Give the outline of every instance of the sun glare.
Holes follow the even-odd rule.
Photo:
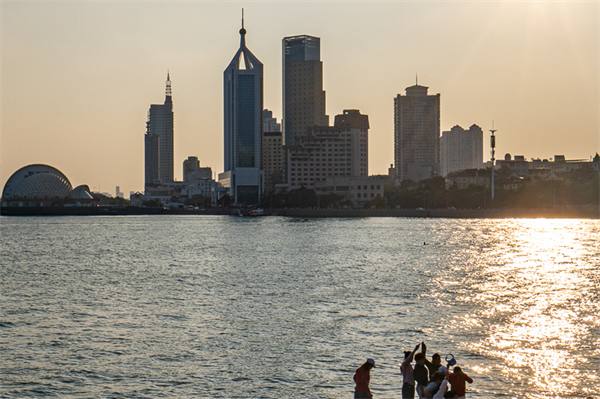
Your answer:
[[[585,315],[580,310],[595,312],[592,300],[593,281],[586,278],[585,270],[587,265],[582,264],[584,247],[580,242],[582,228],[575,228],[582,220],[555,220],[538,219],[506,221],[511,224],[503,227],[513,231],[512,248],[503,251],[495,266],[491,266],[491,276],[482,288],[489,306],[482,314],[487,318],[491,329],[488,339],[482,345],[481,350],[504,361],[499,370],[507,380],[515,382],[525,380],[539,388],[539,392],[563,392],[566,387],[577,387],[577,378],[588,378],[578,371],[578,354],[584,340],[589,337],[592,326],[585,322]],[[571,303],[577,303],[579,311],[573,311]]]

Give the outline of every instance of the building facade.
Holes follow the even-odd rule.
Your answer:
[[[246,46],[245,39],[246,31],[243,26],[242,20],[240,47],[224,72],[224,172],[219,175],[219,182],[229,189],[230,195],[234,203],[251,205],[257,203],[262,196],[264,187],[264,175],[261,169],[262,120],[263,102],[263,65]]]
[[[296,189],[303,186],[310,189],[315,189],[315,182],[323,181],[329,177],[366,177],[368,173],[368,116],[360,114],[359,110],[344,110],[344,114],[336,116],[336,125],[332,127],[328,126],[314,126],[307,129],[305,135],[295,137],[295,145],[285,147],[289,166],[287,170],[287,182],[290,189]]]
[[[152,104],[148,113],[148,118],[146,126],[146,132],[144,141],[145,145],[145,186],[148,186],[163,183],[169,183],[174,181],[174,132],[173,123],[174,119],[170,78],[169,73],[167,74],[165,103],[161,105]]]
[[[189,156],[183,163],[183,181],[186,182],[188,181],[188,175],[192,172],[196,171],[200,168],[200,164],[199,160],[197,156]]]
[[[198,179],[212,179],[212,169],[209,167],[201,167],[198,157],[194,156],[189,156],[183,163],[183,181],[186,182]]]
[[[320,59],[320,38],[304,35],[288,37],[283,39],[283,72],[282,76],[283,100],[282,108],[283,114],[283,136],[284,145],[292,145],[296,136],[304,135],[308,126],[329,126],[329,118],[325,112],[325,92],[323,88],[323,65]]]
[[[374,199],[377,197],[384,198],[384,187],[391,183],[389,177],[385,176],[351,177],[328,177],[323,181],[315,182],[315,190],[318,195],[337,194],[342,196],[345,200],[349,200],[353,207],[363,207],[365,203]]]
[[[440,140],[440,175],[447,176],[449,172],[454,172],[469,169],[478,169],[483,167],[483,131],[478,125],[474,124],[467,130],[457,125],[453,127],[450,131],[443,131]]]
[[[434,177],[439,174],[439,148],[440,126],[440,94],[428,95],[428,87],[417,85],[406,87],[406,96],[398,94],[394,101],[394,159],[398,183],[408,179],[418,181]]]
[[[273,112],[270,110],[267,109],[263,110],[263,132],[281,132],[281,124],[277,122],[277,118],[273,116]]]
[[[273,132],[268,131],[263,132],[262,157],[262,164],[265,180],[265,192],[270,193],[274,191],[276,184],[283,183],[284,179],[284,157],[285,155],[282,143],[282,133],[278,131]]]
[[[335,116],[334,123],[334,127],[339,128],[341,133],[350,133],[351,143],[351,176],[356,177],[368,177],[368,136],[369,124],[368,115],[361,114],[359,110],[344,110],[342,114]]]

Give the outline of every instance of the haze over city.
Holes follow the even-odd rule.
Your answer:
[[[488,132],[494,119],[497,132],[497,158],[507,153],[544,158],[560,154],[570,159],[587,159],[600,150],[598,130],[598,92],[599,2],[531,2],[422,2],[360,3],[328,2],[276,3],[140,2],[2,3],[2,129],[0,177],[3,183],[14,171],[30,163],[46,163],[63,171],[75,185],[88,184],[95,190],[112,192],[117,184],[124,192],[144,189],[144,135],[149,105],[163,103],[167,69],[171,75],[175,120],[175,177],[182,180],[181,163],[190,155],[198,155],[202,166],[210,166],[217,174],[223,170],[223,71],[239,46],[241,7],[245,9],[246,42],[264,65],[264,106],[281,119],[281,39],[286,36],[306,34],[320,37],[329,123],[344,109],[358,109],[369,116],[369,174],[385,173],[393,159],[393,98],[417,80],[433,94],[441,93],[441,130],[478,124],[485,130],[484,161],[489,159]]]

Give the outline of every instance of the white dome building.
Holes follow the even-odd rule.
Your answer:
[[[33,164],[24,167],[15,172],[8,180],[5,185],[2,194],[2,200],[37,199],[46,199],[59,198],[63,199],[69,196],[72,190],[72,186],[67,177],[57,169],[47,165],[39,164]]]

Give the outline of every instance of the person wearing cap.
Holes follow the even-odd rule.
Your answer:
[[[446,394],[448,390],[448,374],[447,372],[443,373],[440,372],[440,374],[443,374],[444,378],[441,382],[439,386],[438,391],[433,395],[433,399],[444,399]]]
[[[405,359],[400,365],[401,371],[403,376],[402,397],[404,399],[414,399],[415,393],[415,387],[414,370],[411,364],[416,351],[417,351],[421,344],[418,344],[411,353],[409,350],[404,352]]]
[[[370,377],[370,370],[375,367],[375,362],[373,358],[368,358],[366,362],[356,369],[355,374],[353,378],[356,384],[354,398],[357,399],[364,399],[373,398],[369,387]]]
[[[447,387],[447,382],[445,374],[439,372],[435,372],[431,377],[431,381],[427,386],[424,391],[424,397],[430,399],[436,397],[435,395],[439,392],[442,385],[445,380]],[[444,394],[445,388],[442,392],[442,396]]]

